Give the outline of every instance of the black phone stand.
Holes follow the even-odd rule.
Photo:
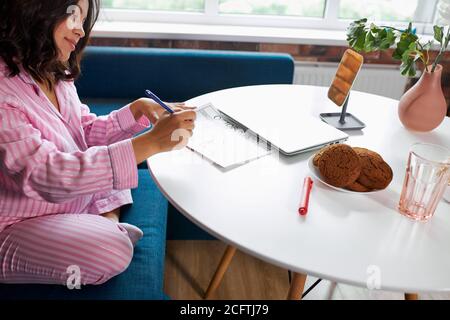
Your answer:
[[[350,95],[349,93],[343,105],[341,113],[321,113],[320,118],[325,122],[340,130],[361,130],[367,126],[360,120],[351,114],[347,112],[347,107]]]

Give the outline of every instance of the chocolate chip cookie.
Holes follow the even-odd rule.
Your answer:
[[[361,148],[353,148],[358,155],[360,159],[362,168],[360,175],[357,180],[357,182],[367,188],[372,189],[385,189],[389,185],[392,180],[393,176],[393,172],[391,168],[378,153],[367,149]]]
[[[367,148],[357,147],[353,147],[353,148],[358,155],[365,154],[369,154],[369,155],[377,158],[383,160],[382,156],[376,152],[368,149]]]
[[[352,191],[359,192],[367,192],[372,191],[372,190],[359,183],[360,182],[356,181],[355,182],[351,184],[346,187],[345,188]]]
[[[345,187],[355,182],[358,178],[361,172],[361,164],[359,156],[349,145],[343,144],[335,144],[328,147],[323,151],[318,160],[318,167],[321,174],[326,182],[336,187]]]
[[[327,146],[323,148],[319,150],[320,151],[316,153],[313,159],[313,165],[316,167],[320,166],[319,165],[319,160],[324,151],[328,149],[328,148],[332,146]]]

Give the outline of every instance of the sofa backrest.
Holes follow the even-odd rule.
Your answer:
[[[80,97],[91,99],[135,99],[144,95],[144,90],[149,89],[166,101],[184,101],[202,94],[217,90],[240,86],[263,84],[291,84],[293,80],[294,64],[292,58],[289,54],[249,52],[198,50],[142,48],[112,47],[91,47],[86,48],[81,67],[82,74],[76,83]]]

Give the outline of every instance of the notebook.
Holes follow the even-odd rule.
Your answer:
[[[225,120],[225,116],[210,103],[200,106],[196,111],[197,115],[196,124],[193,135],[189,141],[187,147],[199,153],[204,157],[225,169],[262,157],[273,152],[266,142],[258,139],[257,135],[248,130],[244,127],[229,120]]]

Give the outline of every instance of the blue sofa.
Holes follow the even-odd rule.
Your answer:
[[[106,114],[142,96],[146,88],[150,89],[166,101],[184,101],[196,96],[216,90],[239,86],[263,84],[292,84],[294,67],[292,56],[284,54],[272,54],[245,52],[138,48],[106,47],[88,47],[82,63],[82,75],[76,83],[80,97],[98,115]],[[0,299],[141,299],[166,299],[163,290],[165,246],[166,239],[214,239],[194,225],[167,202],[152,180],[145,163],[139,166],[139,187],[131,191],[135,202],[122,211],[122,220],[139,226],[144,232],[145,236],[136,247],[133,259],[128,270],[100,286],[86,286],[79,290],[69,290],[63,286],[49,285],[0,285]]]

